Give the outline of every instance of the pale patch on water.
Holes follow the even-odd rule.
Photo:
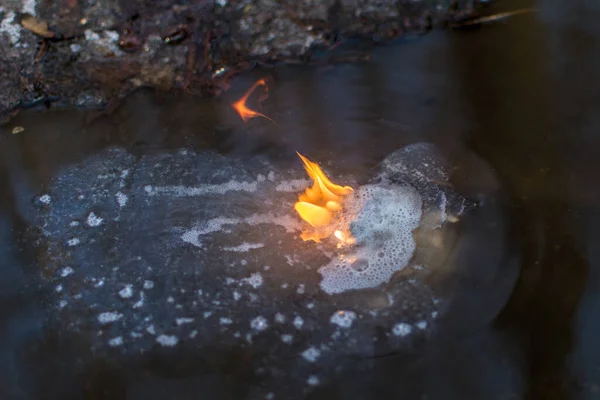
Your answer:
[[[241,244],[242,245],[231,247],[223,247],[224,252],[225,251],[236,252],[247,252],[251,250],[260,248],[264,247],[264,244],[260,243],[249,243],[245,242]]]
[[[162,334],[156,338],[156,342],[160,344],[165,347],[171,347],[175,346],[178,342],[179,340],[176,336],[172,335],[168,335]]]
[[[310,347],[303,352],[302,353],[302,357],[309,362],[316,362],[317,360],[320,356],[320,352],[317,348],[313,347]]]
[[[113,338],[108,341],[109,346],[114,347],[120,346],[123,344],[123,340],[122,336],[118,336],[118,337]]]
[[[357,316],[355,312],[351,311],[340,310],[333,314],[330,319],[330,322],[343,328],[350,328]]]
[[[275,190],[279,192],[296,192],[301,191],[305,189],[313,183],[307,179],[294,179],[292,180],[282,181],[276,186]]]
[[[263,331],[267,329],[268,328],[268,324],[267,320],[263,317],[259,316],[252,320],[250,324],[251,328],[257,331]]]
[[[262,285],[264,281],[262,276],[261,274],[257,272],[258,273],[253,273],[250,277],[242,279],[242,281],[248,284],[254,288],[255,289],[256,289]]]
[[[128,284],[126,286],[119,291],[119,296],[123,298],[130,298],[133,296],[133,292],[132,285]]]
[[[296,316],[293,321],[293,325],[298,329],[300,329],[302,328],[304,323],[303,319],[299,316]]]
[[[51,202],[51,196],[47,194],[43,194],[45,195],[40,196],[39,201],[44,204],[49,205]]]
[[[76,246],[80,244],[80,239],[76,238],[72,238],[67,241],[67,245],[71,247]]]
[[[116,200],[120,208],[121,208],[125,207],[129,199],[128,200],[128,196],[121,192],[117,192],[115,196],[116,198]]]
[[[395,336],[399,336],[403,337],[409,335],[412,331],[413,329],[411,325],[406,323],[399,323],[395,325],[394,324],[392,331],[392,332]]]
[[[178,186],[153,186],[151,190],[147,190],[148,196],[165,195],[169,195],[177,197],[204,196],[218,194],[222,195],[230,191],[237,191],[254,192],[257,190],[258,182],[241,182],[233,180],[220,184],[207,184],[194,187]]]
[[[289,215],[276,216],[267,214],[255,214],[245,218],[236,218],[218,217],[207,221],[200,226],[186,231],[180,236],[184,242],[189,243],[197,247],[202,247],[202,243],[200,237],[206,235],[224,230],[224,226],[243,224],[247,224],[253,226],[265,224],[271,224],[284,227],[289,232],[293,232],[299,229],[301,225],[299,220],[293,218]]]
[[[92,212],[88,215],[87,220],[87,224],[91,227],[97,227],[101,225],[103,221],[103,218],[99,217],[93,212]]]
[[[120,319],[124,316],[123,315],[117,312],[106,312],[99,314],[97,317],[98,321],[102,324],[106,324],[118,321]]]

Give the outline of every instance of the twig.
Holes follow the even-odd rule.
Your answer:
[[[451,25],[452,28],[459,28],[476,25],[492,22],[505,19],[513,16],[523,14],[535,12],[538,10],[536,9],[529,8],[527,9],[523,9],[507,12],[492,15],[483,17],[480,17],[457,23]]]

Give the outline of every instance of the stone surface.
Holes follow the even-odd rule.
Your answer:
[[[37,246],[43,285],[48,287],[48,313],[46,324],[87,344],[94,354],[134,356],[156,349],[189,346],[214,352],[216,344],[230,348],[241,347],[256,354],[250,367],[259,374],[267,391],[284,398],[327,381],[343,370],[340,361],[347,357],[367,358],[403,349],[433,329],[446,304],[424,280],[437,269],[436,258],[453,249],[453,224],[438,219],[439,225],[423,227],[417,241],[417,255],[410,264],[390,281],[375,288],[329,295],[321,290],[319,270],[337,251],[334,241],[317,244],[299,240],[301,222],[292,210],[299,191],[292,183],[297,181],[299,171],[284,171],[260,160],[242,163],[209,151],[200,153],[182,150],[138,157],[114,147],[61,170],[54,178],[52,186],[32,203],[35,229],[30,233]],[[404,178],[404,183],[426,179],[429,172],[413,170],[411,157],[429,157],[435,175],[435,155],[430,147],[417,145],[395,154],[384,166],[396,172],[390,179]],[[446,204],[426,195],[423,211],[440,216],[440,208],[458,217],[465,208],[460,195]],[[424,237],[435,237],[439,247],[432,246]],[[126,205],[119,201],[119,193],[128,197]],[[40,201],[50,195],[52,203]],[[66,264],[73,266],[64,274]]]

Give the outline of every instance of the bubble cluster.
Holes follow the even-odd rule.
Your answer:
[[[360,187],[347,202],[344,220],[352,222],[345,222],[356,241],[355,245],[346,252],[341,254],[319,270],[322,276],[321,288],[329,294],[338,293],[348,290],[376,287],[388,281],[394,273],[405,267],[411,259],[416,247],[412,232],[419,226],[422,213],[422,200],[416,189],[408,185],[365,185]]]
[[[351,311],[340,310],[334,313],[330,318],[330,322],[343,328],[347,328],[351,327],[353,322],[357,316],[355,312]]]

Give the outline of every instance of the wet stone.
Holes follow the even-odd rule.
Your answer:
[[[335,242],[312,243],[299,240],[301,223],[292,208],[299,192],[276,190],[302,177],[303,170],[284,170],[260,161],[242,163],[211,152],[176,151],[136,157],[121,149],[110,149],[58,171],[48,192],[53,201],[42,209],[31,204],[36,214],[36,223],[46,234],[34,238],[45,261],[41,266],[46,272],[60,270],[68,262],[76,272],[61,280],[62,290],[54,290],[56,283],[49,279],[47,283],[50,290],[48,325],[85,339],[96,354],[116,351],[126,355],[148,352],[157,346],[167,351],[190,345],[196,348],[210,348],[215,341],[224,347],[254,348],[259,354],[252,362],[253,367],[272,371],[264,378],[270,392],[279,393],[322,384],[339,370],[339,360],[349,356],[368,357],[402,348],[405,336],[422,335],[436,328],[433,316],[442,311],[443,304],[422,278],[430,268],[427,262],[419,261],[421,269],[407,268],[379,287],[328,295],[321,290],[319,269],[328,262],[335,249]],[[439,210],[439,195],[424,202],[432,211]],[[128,194],[127,206],[123,207],[115,198],[124,189]],[[458,208],[448,193],[448,214]],[[256,178],[267,171],[275,171],[272,179]],[[410,180],[411,170],[402,169],[402,180]],[[415,327],[409,335],[399,321]],[[88,222],[75,226],[70,224],[74,219]],[[73,238],[79,239],[77,245],[69,245]],[[279,375],[285,372],[287,377],[283,383]],[[245,242],[261,245],[242,247]],[[125,186],[121,176],[127,170]]]

